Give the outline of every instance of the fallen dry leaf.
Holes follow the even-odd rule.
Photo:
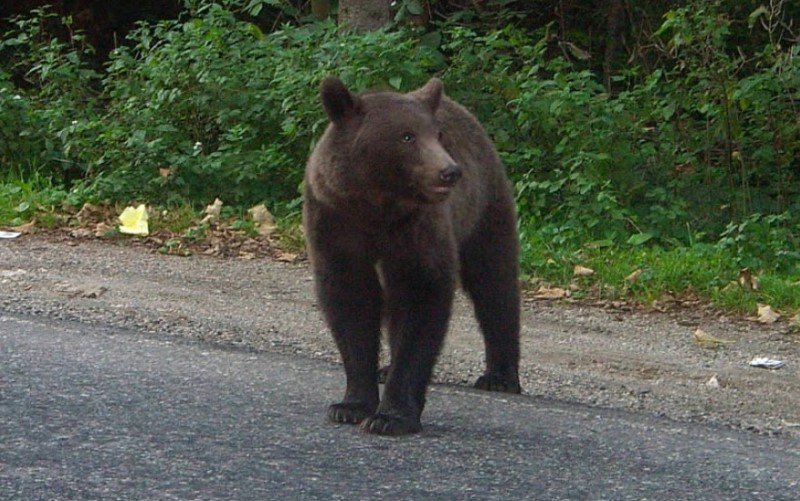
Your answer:
[[[217,197],[214,202],[206,207],[204,211],[206,215],[201,221],[201,225],[202,224],[217,222],[219,219],[223,202]]]
[[[80,292],[81,297],[86,298],[97,298],[104,294],[108,289],[107,287],[103,286],[96,286],[94,287],[90,287],[85,289]]]
[[[541,299],[546,300],[561,299],[569,296],[569,291],[561,288],[550,288],[542,286],[533,294],[533,299]]]
[[[97,237],[102,237],[106,235],[109,231],[113,229],[114,228],[104,222],[100,222],[95,226],[94,231],[94,235]]]
[[[752,272],[749,268],[745,268],[739,271],[738,282],[740,286],[747,290],[759,290],[760,284],[759,280]]]
[[[679,176],[687,176],[692,174],[695,172],[695,168],[691,163],[687,162],[687,163],[678,164],[674,166],[675,175],[676,174]]]
[[[696,344],[701,347],[705,348],[714,349],[724,345],[734,343],[734,341],[717,338],[712,335],[707,333],[701,329],[697,329],[694,333],[693,337]]]
[[[279,251],[275,257],[275,259],[279,261],[292,263],[298,260],[299,256],[293,253],[283,251]]]
[[[220,254],[221,250],[219,244],[212,244],[211,246],[202,252],[205,255],[216,255]]]
[[[32,233],[35,229],[36,219],[32,219],[30,222],[20,225],[12,227],[11,228],[13,231],[25,234]]]
[[[771,324],[776,322],[780,318],[780,314],[776,312],[768,305],[759,303],[757,306],[758,308],[758,322],[766,324]]]
[[[82,207],[76,214],[75,217],[81,225],[85,225],[90,222],[96,221],[97,219],[102,217],[102,209],[99,207],[87,202]]]
[[[632,283],[636,281],[642,273],[642,269],[637,269],[624,278],[624,282],[625,281],[629,283]]]
[[[99,297],[109,290],[107,287],[94,284],[84,284],[74,285],[67,283],[60,283],[56,290],[66,293],[71,298],[75,298],[79,297],[93,299]]]
[[[77,228],[71,231],[70,230],[70,235],[74,238],[88,238],[93,236],[93,232],[90,230],[86,228]]]
[[[573,271],[574,276],[589,276],[595,273],[594,270],[580,265],[575,265]]]
[[[257,232],[262,236],[268,236],[273,233],[276,228],[273,216],[265,206],[263,203],[248,209],[248,212],[254,222],[257,226]]]
[[[163,178],[167,178],[171,175],[172,171],[170,168],[159,168],[159,175]]]

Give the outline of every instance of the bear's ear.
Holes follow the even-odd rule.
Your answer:
[[[436,113],[440,104],[443,93],[443,83],[439,78],[433,77],[424,86],[417,90],[412,92],[412,95],[427,106],[432,113]]]
[[[321,85],[321,99],[325,110],[331,122],[336,124],[340,124],[346,119],[359,113],[360,111],[360,101],[358,97],[352,94],[339,79],[333,76],[328,76],[323,81]]]

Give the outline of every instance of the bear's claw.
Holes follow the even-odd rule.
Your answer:
[[[349,403],[343,402],[341,403],[333,404],[329,406],[327,414],[329,420],[335,423],[352,424],[357,424],[363,421],[371,412],[366,404],[362,403]]]
[[[378,413],[368,417],[360,424],[361,428],[364,432],[381,435],[397,436],[410,434],[420,432],[422,428],[419,419],[410,419],[406,417]]]

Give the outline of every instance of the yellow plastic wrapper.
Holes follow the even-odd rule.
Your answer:
[[[119,217],[120,225],[119,229],[120,233],[143,236],[149,235],[148,222],[148,217],[145,205],[141,204],[135,208],[131,206],[125,208],[121,215]]]

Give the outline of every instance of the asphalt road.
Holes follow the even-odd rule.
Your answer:
[[[106,327],[0,313],[0,498],[9,499],[449,499],[796,499],[800,490],[800,442],[786,437],[766,437],[744,432],[554,402],[538,398],[483,393],[459,387],[435,385],[431,390],[421,435],[397,439],[365,435],[353,427],[325,422],[325,407],[340,395],[344,379],[340,367],[299,357],[234,350]]]

